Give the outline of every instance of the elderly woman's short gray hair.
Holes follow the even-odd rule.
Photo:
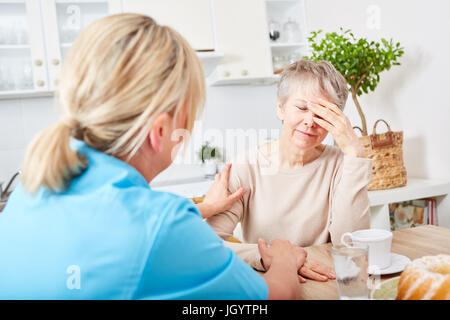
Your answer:
[[[289,65],[283,72],[280,80],[278,84],[278,101],[283,105],[294,91],[300,87],[305,92],[315,95],[321,95],[335,103],[343,111],[347,100],[348,94],[347,82],[340,72],[336,70],[332,64],[326,61],[321,61],[317,62],[306,60],[299,60]]]

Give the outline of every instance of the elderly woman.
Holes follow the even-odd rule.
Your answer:
[[[277,238],[286,239],[299,246],[308,246],[329,242],[338,243],[341,235],[345,232],[368,228],[370,223],[368,194],[366,186],[370,179],[372,160],[365,158],[363,148],[353,130],[349,120],[343,113],[348,93],[346,81],[340,73],[329,63],[324,61],[316,62],[302,60],[290,65],[282,74],[278,87],[277,115],[284,125],[280,139],[261,146],[237,158],[233,163],[230,179],[230,192],[242,187],[250,190],[227,211],[209,218],[208,222],[223,239],[230,239],[237,224],[241,223],[244,243],[240,244],[227,242],[227,246],[232,247],[240,257],[257,270],[267,270],[271,264],[271,259],[259,253],[258,246],[258,238],[270,242]],[[299,275],[321,281],[334,277],[333,271],[310,260],[299,271]],[[329,132],[333,135],[337,147],[321,144]],[[264,245],[264,241],[259,240],[259,246]]]
[[[198,209],[188,200],[175,195],[151,190],[148,182],[170,165],[179,141],[173,141],[175,130],[190,131],[203,104],[205,89],[202,68],[195,52],[179,34],[170,28],[159,25],[150,17],[136,14],[123,14],[106,17],[94,23],[81,34],[69,52],[61,76],[57,101],[63,112],[63,118],[53,126],[42,131],[32,142],[25,157],[22,182],[12,194],[0,218],[0,299],[245,299],[294,298],[299,294],[298,268],[303,265],[306,257],[304,250],[285,240],[278,240],[270,247],[262,247],[262,254],[270,256],[273,264],[263,278],[235,255],[203,220],[199,209],[205,217],[228,208],[234,199],[242,196],[242,190],[229,195],[224,187],[228,180],[226,169],[209,192],[206,200]]]

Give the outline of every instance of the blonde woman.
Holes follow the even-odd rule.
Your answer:
[[[364,150],[352,128],[349,120],[343,113],[348,94],[347,84],[344,77],[327,61],[316,62],[301,60],[290,65],[282,74],[278,87],[277,115],[283,123],[282,133],[280,139],[254,149],[235,160],[230,173],[230,190],[234,191],[244,187],[249,191],[227,211],[207,219],[209,223],[223,239],[227,239],[232,235],[237,223],[241,222],[244,240],[243,244],[227,243],[239,256],[256,269],[263,271],[269,268],[272,262],[270,258],[258,250],[258,240],[263,237],[268,243],[278,238],[286,239],[301,247],[331,242],[338,244],[343,233],[370,227],[370,213],[367,186],[370,180],[372,160],[365,157]],[[335,278],[333,269],[309,260],[298,271],[303,282],[305,277],[323,282]],[[338,147],[321,144],[329,132],[332,134]]]
[[[179,141],[173,141],[172,134],[178,129],[191,130],[195,119],[202,108],[205,92],[203,71],[195,52],[178,33],[167,27],[159,25],[150,17],[134,14],[120,14],[99,20],[86,29],[76,41],[68,54],[60,79],[58,102],[64,117],[53,126],[40,133],[31,143],[24,162],[22,184],[16,188],[0,218],[0,299],[246,299],[295,298],[298,293],[298,281],[296,270],[305,262],[306,252],[286,241],[280,240],[262,250],[273,259],[272,266],[263,278],[235,255],[202,219],[199,209],[205,217],[228,208],[232,202],[243,194],[243,190],[231,194],[226,191],[229,166],[218,176],[203,205],[197,209],[192,202],[172,194],[153,191],[149,188],[149,182],[172,163],[172,155]]]

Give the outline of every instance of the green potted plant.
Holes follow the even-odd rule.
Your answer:
[[[199,151],[198,152],[198,156],[202,163],[204,170],[206,176],[211,176],[216,174],[217,172],[217,162],[222,159],[222,156],[220,151],[218,147],[212,146],[209,142],[205,142],[201,147]]]
[[[392,38],[388,41],[382,38],[381,42],[369,41],[364,38],[356,38],[350,30],[344,30],[340,27],[340,33],[333,32],[324,34],[324,37],[319,37],[323,30],[313,31],[308,39],[312,52],[312,56],[304,58],[315,61],[326,60],[333,64],[336,69],[344,76],[348,83],[351,95],[361,119],[362,131],[363,136],[368,136],[366,119],[358,99],[359,96],[370,91],[374,91],[380,80],[380,73],[385,70],[389,70],[393,65],[400,65],[398,60],[404,53],[403,49],[399,43],[394,44]]]

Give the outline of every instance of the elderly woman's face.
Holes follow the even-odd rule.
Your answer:
[[[313,101],[318,98],[322,98],[325,99],[325,97],[302,93],[304,92],[298,88],[287,100],[284,105],[278,104],[277,116],[283,121],[283,136],[289,138],[292,143],[302,150],[307,150],[320,145],[329,132],[313,121],[314,114],[308,107],[308,102]]]

